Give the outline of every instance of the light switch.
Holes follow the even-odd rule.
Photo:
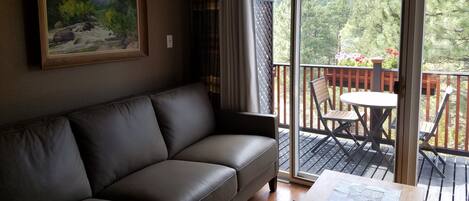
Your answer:
[[[173,46],[173,35],[167,35],[167,48],[173,48],[174,44]]]

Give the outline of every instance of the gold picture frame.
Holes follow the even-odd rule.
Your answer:
[[[54,69],[72,66],[96,63],[109,62],[148,56],[148,33],[146,0],[38,0],[39,10],[39,20],[41,55],[41,65],[44,70]]]

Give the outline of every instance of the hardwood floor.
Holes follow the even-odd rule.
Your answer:
[[[265,186],[252,197],[249,201],[297,201],[303,197],[307,192],[309,189],[309,187],[296,184],[289,184],[281,182],[278,182],[277,190],[275,193],[271,193],[269,189],[268,185]]]

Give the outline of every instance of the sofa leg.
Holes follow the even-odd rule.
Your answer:
[[[269,181],[269,188],[271,192],[276,192],[277,188],[277,177],[275,177]]]

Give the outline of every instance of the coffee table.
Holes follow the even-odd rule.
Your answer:
[[[328,201],[331,194],[339,183],[343,182],[354,183],[362,184],[370,186],[374,186],[382,188],[401,190],[400,201],[420,201],[424,200],[424,189],[412,186],[394,183],[362,177],[328,170],[325,170],[307,193],[300,201]]]

